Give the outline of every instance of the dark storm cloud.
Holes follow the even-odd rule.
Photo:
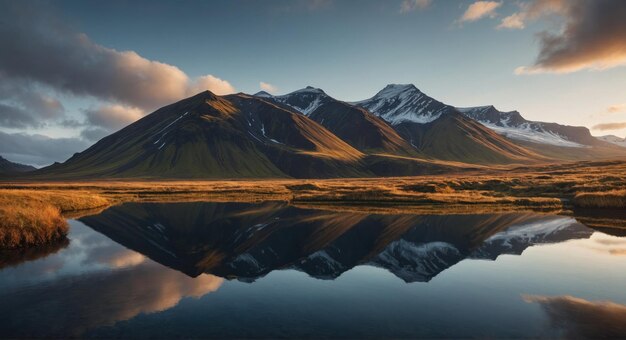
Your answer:
[[[38,125],[38,123],[29,113],[25,111],[20,108],[5,104],[0,103],[0,126],[12,128],[20,128],[33,127]]]
[[[528,13],[516,13],[523,18],[531,18],[539,16],[542,9],[547,12],[560,14],[565,20],[565,25],[562,31],[556,33],[545,31],[538,35],[540,46],[539,54],[534,64],[530,66],[517,68],[516,73],[520,74],[550,72],[565,73],[586,69],[606,69],[626,64],[626,1],[612,0],[536,0],[528,8]],[[535,12],[529,12],[531,8]],[[523,27],[523,24],[516,27]]]
[[[90,143],[78,138],[52,138],[41,135],[34,135],[22,133],[13,133],[11,134],[0,131],[0,155],[12,161],[27,164],[31,164],[37,166],[44,166],[56,162],[63,162],[73,155],[73,153],[81,151],[88,147]]]
[[[144,108],[154,108],[182,98],[191,93],[209,89],[219,94],[229,93],[235,91],[228,82],[209,75],[191,81],[185,73],[174,66],[144,58],[133,51],[119,51],[96,44],[84,34],[74,31],[53,17],[47,14],[34,3],[14,2],[2,2],[3,9],[0,13],[0,41],[3,51],[0,55],[0,71],[10,78],[25,79],[41,83],[60,91],[66,91],[76,95],[96,97],[105,100],[117,101]]]
[[[57,100],[47,95],[41,94],[35,85],[29,82],[21,80],[14,80],[9,78],[0,72],[0,126],[12,128],[41,127],[47,121],[57,119],[63,116],[65,112],[63,105]]]

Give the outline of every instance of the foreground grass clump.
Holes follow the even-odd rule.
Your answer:
[[[584,208],[609,208],[621,209],[626,208],[626,190],[610,190],[612,191],[600,192],[586,192],[575,195],[574,199],[574,203],[577,207]]]
[[[67,234],[68,228],[66,220],[63,218],[58,208],[48,204],[35,201],[22,202],[9,204],[2,204],[0,207],[0,247],[7,249],[46,244],[61,239]]]
[[[80,192],[67,191],[63,192],[44,192],[36,190],[3,190],[0,196],[0,249],[9,249],[43,245],[64,239],[68,231],[68,225],[62,214],[63,212],[90,209],[109,204],[107,200],[97,195]]]

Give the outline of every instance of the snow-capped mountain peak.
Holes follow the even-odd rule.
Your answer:
[[[377,93],[373,98],[352,103],[366,109],[385,120],[391,124],[396,125],[406,121],[420,123],[428,123],[433,121],[440,117],[442,113],[446,112],[450,107],[424,94],[412,84],[390,84]]]
[[[260,91],[256,93],[255,92],[254,96],[259,97],[265,98],[269,98],[274,97],[271,94],[265,91]]]
[[[560,146],[565,147],[586,147],[583,131],[575,127],[569,127],[556,124],[530,121],[524,119],[518,111],[510,111],[506,112],[500,111],[492,105],[486,106],[458,108],[456,109],[468,117],[479,122],[497,133],[505,136],[511,139],[536,143]]]
[[[312,87],[311,85],[284,95],[265,97],[270,98],[279,103],[288,106],[305,115],[308,116],[325,102],[331,99],[322,89]]]
[[[596,137],[597,139],[623,147],[626,147],[626,138],[621,138],[617,136],[613,135],[607,135],[603,136],[600,136]]]

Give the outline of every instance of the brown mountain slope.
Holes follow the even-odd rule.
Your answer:
[[[434,159],[480,164],[499,164],[537,162],[547,158],[514,143],[506,138],[501,136],[477,122],[468,118],[457,112],[452,111],[442,115],[431,123],[422,124],[406,121],[394,126],[398,133],[418,149],[421,154]]]
[[[276,177],[316,177],[361,176],[368,174],[358,162],[363,154],[351,147],[318,124],[298,114],[254,97],[241,94],[219,97],[207,91],[158,110],[121,130],[101,140],[83,152],[76,154],[65,163],[53,165],[39,172],[40,176],[69,177],[116,177],[205,178]]]

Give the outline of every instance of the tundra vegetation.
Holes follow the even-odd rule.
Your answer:
[[[480,170],[442,175],[412,177],[331,179],[219,180],[204,181],[172,180],[165,181],[151,180],[51,181],[26,181],[0,182],[0,247],[6,249],[44,244],[65,237],[68,227],[64,218],[91,214],[108,206],[125,202],[222,201],[245,201],[284,200],[296,205],[328,209],[383,213],[436,213],[465,212],[469,213],[518,210],[568,210],[580,208],[626,209],[626,161],[582,162],[564,164],[489,170]]]

